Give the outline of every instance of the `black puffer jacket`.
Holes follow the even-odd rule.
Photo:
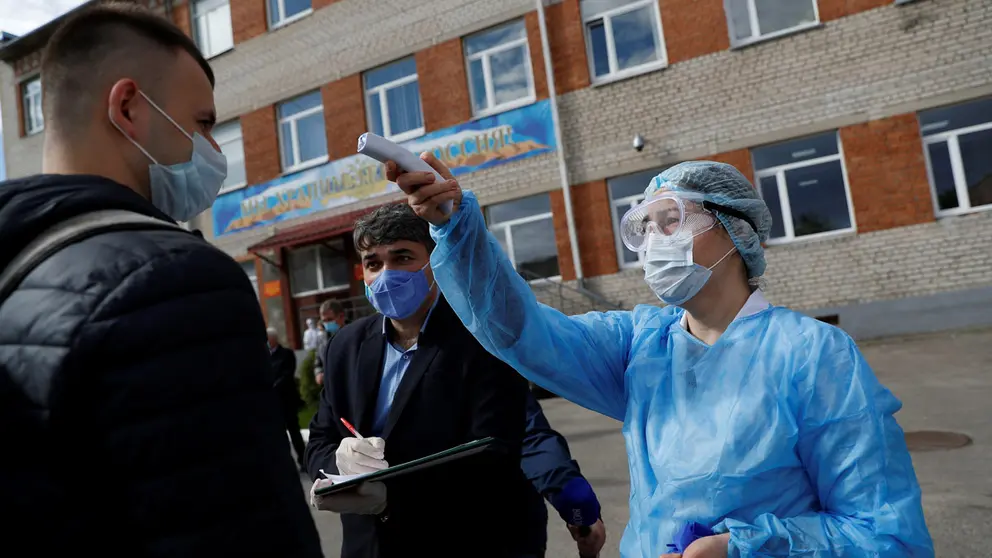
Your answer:
[[[251,285],[236,262],[201,239],[182,231],[155,230],[105,233],[68,247],[36,268],[0,308],[0,556],[46,556],[209,557],[240,556],[321,557],[317,534],[295,466],[273,390],[262,317]],[[69,217],[97,209],[124,209],[167,220],[154,206],[127,188],[106,179],[89,176],[38,176],[0,184],[0,269],[43,230]]]

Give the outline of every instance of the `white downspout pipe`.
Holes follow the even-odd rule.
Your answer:
[[[574,271],[578,282],[581,286],[584,279],[580,257],[580,252],[575,225],[564,146],[562,138],[555,82],[545,16],[543,0],[536,0],[545,70],[551,108],[554,132],[556,141],[559,172],[564,201],[567,227],[571,249]]]

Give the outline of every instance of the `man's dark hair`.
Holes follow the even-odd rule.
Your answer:
[[[213,87],[215,79],[211,68],[193,41],[170,21],[141,6],[132,3],[112,2],[85,8],[67,19],[52,36],[44,52],[41,71],[46,120],[55,124],[57,128],[70,131],[74,128],[73,119],[89,113],[87,104],[95,101],[104,93],[103,89],[123,77],[136,77],[142,80],[141,87],[149,87],[148,82],[157,81],[163,73],[163,68],[182,50],[197,60]]]
[[[339,301],[335,300],[327,300],[322,303],[319,308],[319,313],[322,315],[328,312],[328,311],[333,312],[334,316],[342,315],[344,311],[343,305]]]
[[[407,203],[398,203],[380,207],[356,221],[353,235],[355,248],[359,251],[368,250],[376,246],[387,245],[403,240],[416,242],[424,245],[430,253],[436,245],[430,235],[429,224],[418,216]]]

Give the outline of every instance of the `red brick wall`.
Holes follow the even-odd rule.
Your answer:
[[[820,20],[825,22],[872,9],[883,6],[892,6],[893,0],[818,0],[818,5]]]
[[[617,273],[619,269],[615,245],[607,184],[605,180],[571,186],[572,205],[584,277],[592,277]],[[572,280],[576,278],[568,232],[563,193],[559,189],[550,193],[560,270],[563,280]]]
[[[727,50],[730,46],[726,15],[723,0],[659,0],[663,28],[669,64],[673,64],[712,53]]]
[[[545,10],[549,44],[553,62],[556,91],[560,95],[590,86],[590,75],[586,53],[584,33],[580,9],[579,0],[564,0],[563,2],[549,6]]]
[[[233,0],[231,4],[231,13],[234,43],[236,45],[266,33],[268,29],[266,6],[265,0]]]
[[[754,179],[754,172],[750,153],[748,149],[741,149],[733,151],[726,152],[710,156],[704,159],[708,160],[730,164],[735,167],[753,183]]]
[[[246,114],[242,115],[240,119],[243,137],[247,180],[249,184],[254,184],[277,178],[281,173],[280,154],[276,124],[276,113],[275,106],[268,106]]]
[[[364,103],[364,95],[361,74],[355,74],[325,85],[321,88],[327,137],[328,155],[332,161],[355,154],[358,137],[366,131],[366,119]]]
[[[173,4],[172,18],[173,22],[188,36],[192,37],[192,25],[190,7],[189,1],[179,4]]]
[[[911,113],[841,128],[840,132],[858,232],[862,233],[927,222],[935,220],[921,137],[916,116]]]
[[[538,100],[546,99],[549,95],[544,62],[543,49],[540,33],[539,19],[536,11],[526,14],[525,18],[525,22],[528,40],[536,96]]]
[[[471,119],[471,105],[465,66],[463,49],[460,38],[456,38],[415,53],[421,95],[425,128],[429,132],[449,127]]]

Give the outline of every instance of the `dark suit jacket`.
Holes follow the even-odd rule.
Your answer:
[[[543,522],[535,522],[527,511],[534,492],[520,468],[520,448],[525,429],[527,382],[512,369],[488,353],[463,326],[442,297],[434,309],[392,403],[382,437],[386,440],[385,458],[390,464],[399,464],[476,439],[493,436],[503,441],[506,452],[484,455],[388,482],[388,508],[381,516],[343,515],[342,558],[388,558],[414,555],[507,557],[544,549],[532,547],[547,527]],[[345,326],[332,340],[325,353],[325,379],[320,406],[311,424],[306,459],[311,478],[320,478],[319,469],[336,473],[335,452],[342,438],[352,436],[339,420],[344,417],[362,433],[371,433],[384,356],[383,315],[374,315]]]
[[[285,413],[295,413],[303,406],[298,386],[295,379],[296,361],[295,352],[280,345],[270,354],[270,362],[274,376],[273,386],[278,395]]]

